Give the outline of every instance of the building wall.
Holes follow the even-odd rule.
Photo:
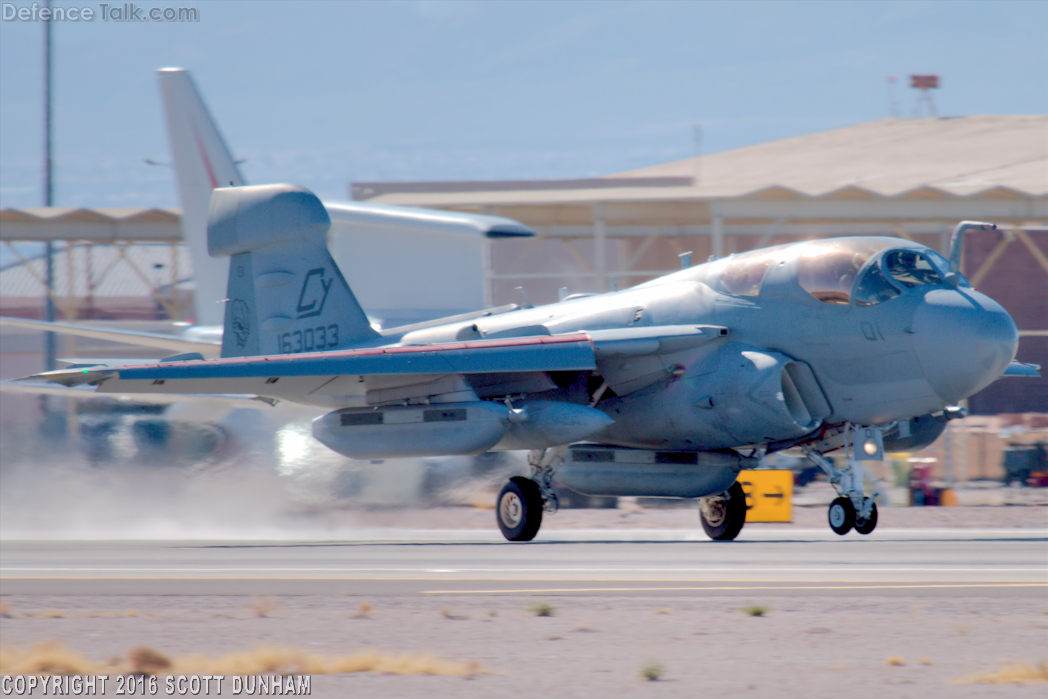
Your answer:
[[[981,280],[975,280],[977,287],[999,303],[1009,312],[1020,330],[1048,330],[1048,272],[1021,239],[1013,239]],[[1002,379],[969,399],[969,410],[976,414],[1048,412],[1048,337],[1021,336],[1017,360],[1042,365],[1042,378],[1010,378]],[[967,235],[963,269],[969,277],[974,277],[993,252],[1009,235],[1009,231],[983,231]],[[1048,258],[1048,231],[1026,231],[1029,238]]]

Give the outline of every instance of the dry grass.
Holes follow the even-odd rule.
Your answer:
[[[652,611],[651,613],[654,615],[668,615],[672,614],[672,610],[665,608],[661,608]]]
[[[753,617],[762,617],[770,611],[770,607],[762,605],[751,605],[742,609],[741,611],[746,614]]]
[[[14,618],[11,609],[10,605],[6,603],[2,603],[0,606],[0,618]]]
[[[259,618],[268,618],[272,613],[275,607],[275,604],[271,597],[261,597],[254,599],[250,606],[252,613]]]
[[[349,615],[351,619],[370,619],[373,611],[373,606],[369,603],[365,601],[361,601],[358,606],[358,610],[354,613]]]
[[[444,607],[441,612],[443,618],[450,620],[467,620],[470,618],[466,615],[458,615],[453,612],[449,607]]]
[[[907,665],[904,659],[898,656],[890,656],[886,658],[886,665],[893,667],[901,667]]]
[[[56,642],[35,644],[29,651],[16,648],[0,648],[0,672],[11,675],[33,675],[40,674],[67,675],[104,673],[113,669],[90,660],[78,652],[70,650]]]
[[[82,618],[130,618],[139,616],[139,612],[136,610],[126,610],[121,612],[107,611],[89,611],[77,612],[75,616]],[[155,614],[151,614],[151,616],[155,616]]]
[[[373,651],[344,656],[320,656],[296,650],[271,647],[263,647],[253,651],[231,654],[213,659],[197,655],[178,658],[175,662],[175,671],[187,674],[266,674],[270,673],[333,674],[344,674],[360,672],[373,672],[396,675],[432,675],[473,677],[482,671],[476,662],[454,663],[441,660],[429,654],[417,655],[389,655]]]
[[[555,616],[556,608],[548,603],[540,601],[531,605],[528,609],[537,616],[542,617],[550,617]]]
[[[660,663],[653,661],[645,665],[640,670],[640,677],[647,681],[657,681],[661,679],[665,671],[664,666]]]
[[[930,666],[935,664],[931,659],[924,657],[920,657],[922,658],[918,658],[918,663],[924,666]]]
[[[172,663],[168,657],[158,651],[145,646],[138,646],[128,652],[128,664],[131,671],[136,674],[145,675],[154,675],[171,669]]]
[[[36,645],[29,651],[15,648],[0,648],[0,672],[7,674],[50,674],[61,675],[135,672],[145,674],[307,674],[326,675],[371,672],[394,675],[425,675],[471,677],[487,673],[477,661],[452,662],[439,659],[429,654],[413,655],[393,655],[372,651],[340,656],[323,656],[287,648],[267,647],[215,657],[194,654],[171,658],[149,647],[138,647],[131,650],[126,659],[114,658],[109,665],[94,662],[77,652],[53,642]]]
[[[1026,664],[1016,664],[1007,666],[996,672],[979,674],[960,680],[955,683],[972,684],[1048,684],[1048,660],[1033,666]]]

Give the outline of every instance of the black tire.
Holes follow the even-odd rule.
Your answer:
[[[496,516],[499,528],[508,541],[529,541],[533,539],[541,526],[543,511],[543,502],[538,485],[529,478],[518,476],[510,479],[501,490],[496,501]]]
[[[873,503],[870,515],[865,520],[857,516],[854,525],[855,531],[863,535],[868,535],[876,528],[878,520],[878,512],[876,504]]]
[[[700,503],[699,513],[702,526],[707,535],[715,541],[730,541],[735,539],[741,531],[745,523],[747,510],[745,495],[741,485],[736,481],[725,493],[704,498],[705,503]],[[704,510],[711,512],[708,519]]]
[[[855,524],[856,513],[853,505],[850,499],[845,497],[839,497],[830,504],[828,511],[828,519],[830,528],[837,534],[842,536],[848,533],[852,529]]]

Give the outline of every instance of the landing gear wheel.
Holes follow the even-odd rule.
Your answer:
[[[855,531],[863,535],[870,534],[876,527],[878,520],[878,513],[876,504],[874,502],[871,506],[871,510],[870,514],[867,518],[863,519],[857,516],[854,525]]]
[[[740,483],[736,482],[724,493],[717,495],[701,498],[699,506],[700,521],[705,532],[712,540],[725,541],[734,540],[741,531],[745,523],[746,515],[746,503],[745,494]]]
[[[828,519],[831,529],[836,533],[843,536],[851,530],[855,524],[856,513],[853,505],[850,499],[845,497],[839,497],[830,504],[828,512]]]
[[[496,501],[496,515],[499,528],[508,541],[531,541],[540,529],[543,512],[543,503],[539,487],[535,482],[528,478],[518,476],[511,479],[501,490]]]

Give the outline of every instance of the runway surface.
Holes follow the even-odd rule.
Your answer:
[[[496,532],[484,530],[365,530],[338,541],[0,541],[0,579],[4,595],[427,595],[512,595],[665,596],[737,595],[749,591],[792,596],[999,596],[1044,598],[1048,591],[1048,532],[1033,530],[880,530],[869,536],[840,537],[826,530],[783,529],[745,531],[737,542],[710,542],[700,532],[669,530],[595,530],[549,531],[530,544],[509,544]]]

